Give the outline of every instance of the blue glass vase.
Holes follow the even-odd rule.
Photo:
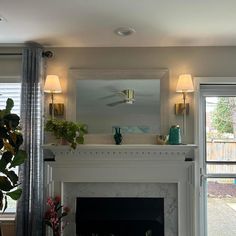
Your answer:
[[[114,137],[113,135],[116,145],[120,145],[122,142],[122,135],[120,131],[120,128],[119,127],[115,127],[115,132]]]

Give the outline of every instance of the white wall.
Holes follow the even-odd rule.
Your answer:
[[[0,54],[0,76],[17,76],[21,75],[21,56],[1,56]],[[20,48],[10,47],[0,47],[0,52],[3,53],[17,53],[21,52],[21,50]]]
[[[54,52],[54,58],[48,60],[47,73],[53,73],[58,74],[61,78],[63,87],[65,92],[63,96],[66,96],[66,92],[68,73],[68,68],[168,68],[170,73],[170,108],[170,124],[180,123],[181,119],[175,117],[173,109],[173,106],[175,102],[181,101],[182,97],[180,94],[175,93],[175,89],[177,81],[178,75],[182,73],[190,73],[194,76],[236,76],[236,47],[180,47],[158,48],[153,48],[148,48],[47,48]],[[185,141],[190,143],[193,142],[194,136],[193,123],[194,119],[193,108],[191,107],[190,117],[188,119],[188,132]],[[64,99],[63,97],[59,96],[55,98],[59,101]],[[192,103],[192,94],[189,99]]]
[[[66,94],[68,71],[69,68],[168,68],[170,73],[170,92],[169,111],[170,124],[180,123],[181,119],[177,118],[174,114],[173,110],[173,106],[175,102],[181,101],[182,97],[180,94],[175,93],[175,89],[177,81],[178,75],[182,73],[190,73],[194,76],[202,77],[213,76],[236,76],[236,47],[183,47],[153,48],[148,48],[47,48],[47,50],[52,50],[54,53],[54,58],[48,59],[47,68],[47,73],[54,73],[60,75],[64,92],[63,96],[59,95],[55,97],[57,102],[64,101]],[[21,72],[21,58],[18,56],[14,56],[6,57],[0,56],[0,75],[19,75]],[[184,141],[193,142],[193,120],[194,115],[192,107],[191,108],[190,116],[188,119],[188,134]],[[0,52],[21,52],[20,48],[12,47],[1,47]],[[193,96],[188,97],[191,103]]]

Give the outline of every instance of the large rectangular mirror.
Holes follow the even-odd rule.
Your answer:
[[[114,128],[118,126],[122,128],[122,133],[149,134],[155,134],[166,133],[168,126],[168,71],[164,69],[140,70],[99,70],[71,69],[68,87],[68,96],[67,119],[81,122],[87,124],[89,133],[98,134],[112,133]]]

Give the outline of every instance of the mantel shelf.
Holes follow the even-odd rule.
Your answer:
[[[69,145],[44,144],[42,149],[47,149],[51,151],[55,156],[56,160],[67,158],[74,158],[82,160],[84,159],[87,160],[183,160],[194,160],[194,149],[198,148],[195,144],[181,145],[158,145],[140,144],[134,145],[136,144],[118,145],[90,144],[78,145],[76,149],[72,149]]]

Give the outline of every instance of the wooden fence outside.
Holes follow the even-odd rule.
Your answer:
[[[207,145],[206,149],[207,159],[209,161],[235,161],[236,163],[236,141],[226,140],[216,140],[212,141],[207,141]],[[208,164],[207,167],[207,172],[210,173],[215,173],[219,174],[226,173],[231,173],[236,174],[236,165],[214,165]],[[234,179],[230,179],[223,182],[227,182],[231,183],[234,182]]]

